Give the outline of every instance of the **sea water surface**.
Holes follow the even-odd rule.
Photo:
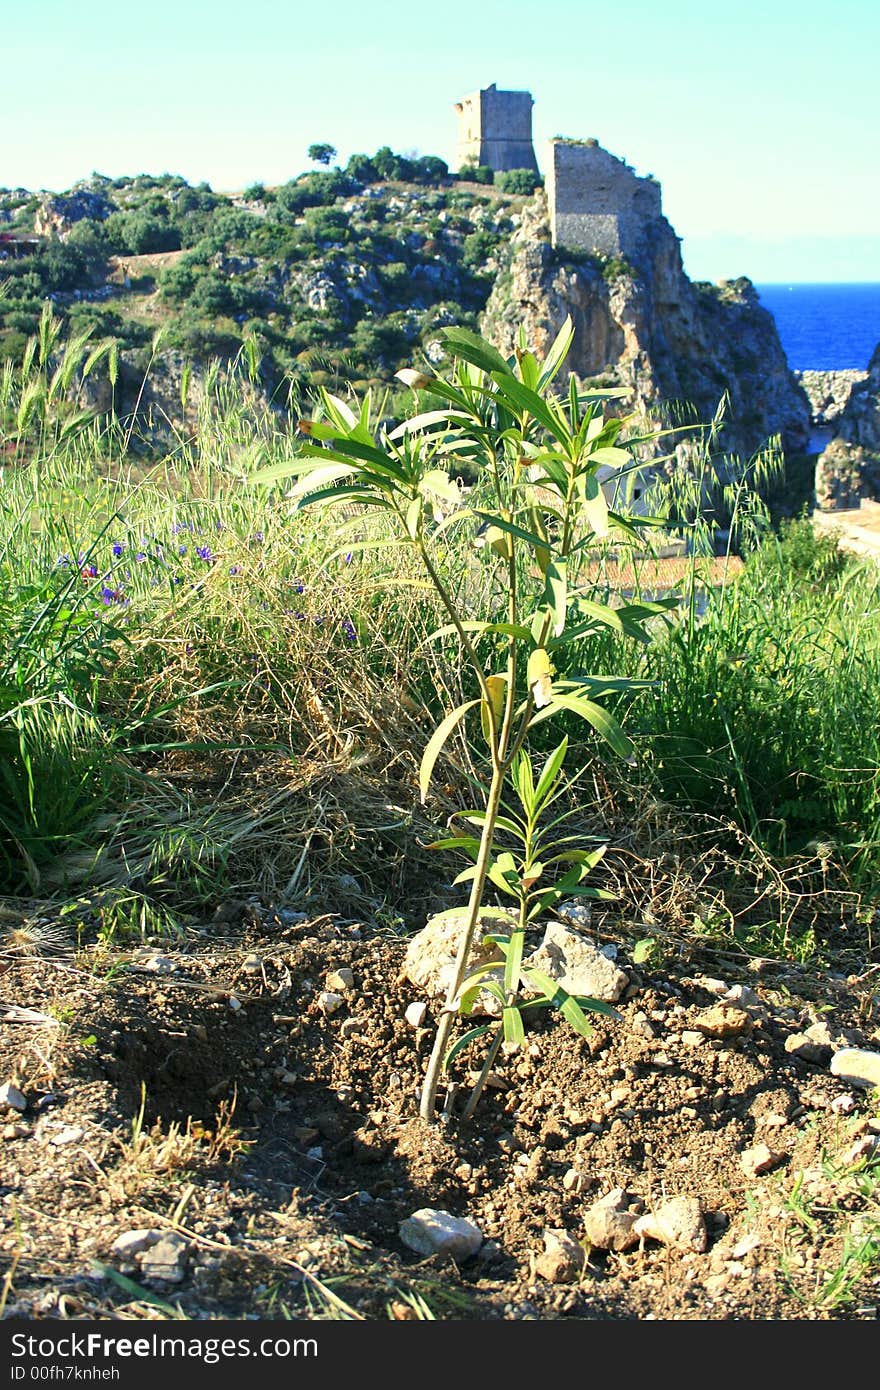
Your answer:
[[[874,350],[880,342],[880,283],[838,283],[834,284],[756,284],[761,303],[774,315],[782,345],[792,370],[822,370],[865,369]]]

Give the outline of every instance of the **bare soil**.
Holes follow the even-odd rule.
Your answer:
[[[410,1028],[403,1014],[419,993],[399,975],[406,938],[331,916],[298,923],[251,904],[213,923],[187,943],[128,951],[63,942],[57,926],[0,958],[0,1080],[19,1084],[28,1109],[0,1114],[0,1204],[6,1317],[254,1318],[325,1317],[467,1319],[875,1319],[880,1301],[877,1260],[852,1257],[879,1228],[878,1159],[852,1158],[853,1145],[880,1129],[876,1100],[830,1075],[831,1048],[818,1046],[811,1060],[785,1048],[786,1039],[823,1020],[836,1039],[877,1048],[880,1012],[865,979],[683,955],[636,968],[622,945],[617,958],[632,980],[618,1022],[601,1019],[592,1040],[581,1040],[554,1014],[533,1017],[522,1052],[503,1058],[471,1124],[451,1118],[427,1128],[417,1117],[417,1094],[434,1030]],[[533,1271],[545,1228],[563,1229],[583,1242],[585,1210],[613,1188],[623,1188],[643,1211],[679,1194],[698,1198],[709,1233],[705,1252],[677,1249],[647,1238],[627,1253],[591,1250],[578,1280],[554,1285]],[[477,1223],[486,1239],[480,1253],[460,1264],[416,1255],[400,1241],[399,1222],[423,1206],[443,1209]],[[178,1279],[154,1279],[111,1251],[117,1236],[136,1228],[178,1229],[189,1241]],[[723,990],[739,981],[758,994],[746,1029],[730,1037],[694,1037]],[[318,1001],[327,973],[348,966],[355,980],[341,1007],[326,1017]],[[773,1156],[766,1172],[748,1173],[746,1151],[764,1142]],[[482,1059],[457,1058],[459,1084]],[[20,1019],[20,1008],[43,1012],[47,1021]]]

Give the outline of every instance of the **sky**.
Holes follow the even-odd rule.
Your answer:
[[[257,181],[278,184],[308,168],[307,147],[323,140],[337,147],[339,160],[386,144],[399,151],[438,154],[455,167],[456,99],[481,87],[528,88],[534,96],[533,129],[538,164],[544,167],[546,141],[554,135],[592,138],[662,184],[664,212],[681,238],[685,265],[692,278],[713,280],[746,274],[756,282],[880,282],[880,122],[876,75],[880,41],[880,6],[873,0],[745,0],[620,0],[446,0],[436,5],[400,0],[334,0],[329,4],[266,0],[151,0],[150,5],[126,6],[115,0],[0,0],[3,42],[0,94],[0,186],[62,190],[94,171],[110,175],[172,172],[227,192]]]

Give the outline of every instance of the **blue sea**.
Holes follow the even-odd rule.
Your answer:
[[[782,344],[792,370],[822,370],[865,369],[874,350],[880,342],[880,283],[839,283],[835,284],[782,284],[756,285],[762,304],[774,315]]]

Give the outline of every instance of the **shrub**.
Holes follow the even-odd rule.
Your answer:
[[[494,184],[501,191],[508,194],[531,195],[541,183],[540,177],[536,172],[529,169],[521,168],[495,173]]]

